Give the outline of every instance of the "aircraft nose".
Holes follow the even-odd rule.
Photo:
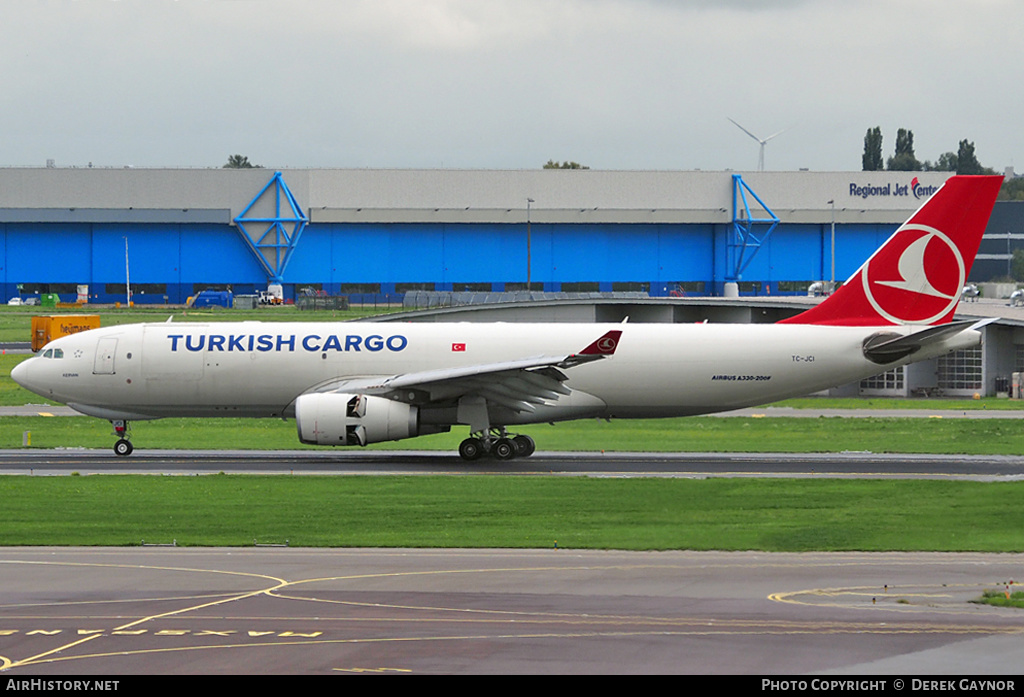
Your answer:
[[[26,382],[28,377],[28,364],[32,359],[30,359],[23,361],[14,367],[11,372],[11,378],[21,387],[28,389]]]
[[[39,383],[40,376],[38,371],[34,370],[34,364],[41,359],[35,358],[30,358],[16,365],[11,371],[11,378],[21,387],[41,396],[44,396],[45,389]]]

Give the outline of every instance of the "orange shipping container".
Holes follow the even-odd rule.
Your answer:
[[[100,315],[53,315],[51,316],[32,316],[32,329],[31,348],[33,352],[37,352],[48,343],[56,338],[100,327]]]

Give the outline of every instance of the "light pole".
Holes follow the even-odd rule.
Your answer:
[[[831,207],[831,275],[829,293],[830,295],[835,289],[835,212],[834,199],[828,202]]]
[[[531,253],[531,205],[535,200],[531,198],[527,198],[527,285],[526,290],[531,291],[532,274]]]
[[[124,237],[125,243],[125,251],[126,273],[126,307],[131,308],[130,272],[128,246],[128,240],[126,236]]]

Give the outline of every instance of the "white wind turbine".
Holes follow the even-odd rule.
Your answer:
[[[758,163],[758,171],[764,171],[764,162],[765,146],[767,142],[788,130],[789,129],[784,129],[766,138],[762,139],[755,135],[731,118],[727,117],[731,122],[760,144],[759,158]]]

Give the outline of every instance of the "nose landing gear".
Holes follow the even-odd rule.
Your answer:
[[[128,422],[125,420],[115,420],[111,422],[114,429],[114,434],[119,437],[113,447],[114,453],[119,456],[129,456],[133,451],[133,446],[129,439],[128,428]]]

